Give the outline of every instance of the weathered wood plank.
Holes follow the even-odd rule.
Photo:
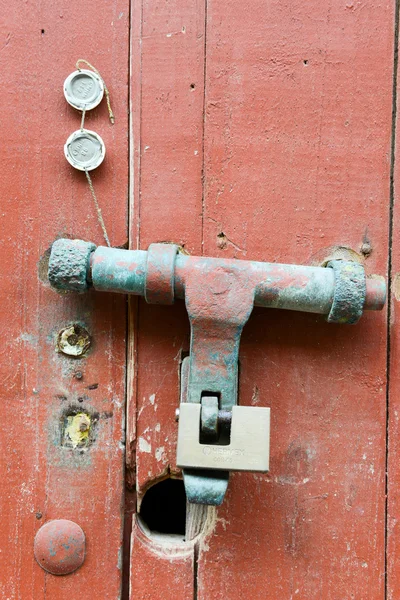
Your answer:
[[[204,71],[204,0],[166,1],[133,3],[132,24],[132,71],[136,77],[131,83],[133,105],[133,168],[135,176],[131,208],[130,247],[146,249],[151,242],[175,242],[190,252],[201,253],[202,193],[202,166]],[[175,463],[177,429],[174,415],[179,399],[179,370],[182,350],[188,350],[188,321],[182,301],[171,307],[150,306],[140,300],[137,307],[131,309],[131,353],[136,359],[135,365],[131,364],[128,379],[131,384],[128,412],[128,436],[131,452],[128,461],[129,468],[136,467],[136,481],[139,503],[149,485],[169,474],[178,474]],[[194,549],[189,545],[184,558],[172,560],[169,552],[157,552],[152,544],[139,543],[136,526],[132,537],[131,576],[131,598],[155,597],[160,592],[164,598],[184,599],[193,597],[194,573]],[[134,450],[136,440],[136,462]]]
[[[202,150],[204,47],[204,6],[196,0],[183,3],[142,3],[142,32],[134,28],[133,51],[141,49],[141,56],[133,55],[133,63],[141,63],[141,107],[135,111],[133,127],[137,134],[134,144],[136,183],[132,207],[133,219],[131,230],[132,245],[136,242],[145,250],[151,242],[172,241],[191,251],[201,252],[202,162]],[[137,323],[137,424],[129,424],[133,431],[137,425],[138,448],[137,457],[137,482],[140,494],[152,480],[165,474],[175,460],[176,427],[174,413],[178,400],[178,381],[181,350],[188,347],[188,329],[184,306],[180,303],[173,307],[147,306],[144,301],[140,302]],[[141,45],[136,45],[135,36],[141,34]],[[152,452],[140,451],[140,445],[147,448],[152,447]]]
[[[131,564],[130,591],[131,598],[137,600],[150,600],[154,598],[163,598],[163,600],[194,600],[194,553],[192,544],[173,544],[169,547],[164,544],[158,544],[156,540],[152,540],[145,536],[137,522],[133,526],[132,539]]]
[[[307,264],[325,258],[329,246],[347,246],[358,252],[365,241],[373,248],[365,263],[367,272],[385,273],[388,247],[389,180],[394,14],[393,3],[362,4],[357,2],[273,2],[229,0],[223,4],[209,0],[207,15],[204,248],[206,254]],[[245,331],[241,348],[240,403],[272,407],[271,475],[236,474],[232,479],[227,500],[218,513],[220,521],[199,560],[198,598],[210,600],[226,598],[371,599],[384,598],[385,428],[386,315],[370,314],[354,327],[328,325],[317,317],[256,309]]]
[[[119,594],[121,575],[121,514],[123,494],[123,429],[125,354],[125,302],[122,297],[59,295],[37,276],[47,271],[42,257],[55,238],[66,235],[104,243],[84,174],[75,171],[64,161],[63,146],[70,133],[80,127],[80,115],[67,105],[63,96],[63,82],[79,58],[85,58],[99,67],[110,89],[116,116],[114,128],[108,123],[105,103],[87,116],[86,125],[100,133],[107,146],[105,164],[92,176],[112,244],[119,245],[127,240],[127,68],[129,3],[124,0],[109,2],[99,11],[96,2],[50,2],[17,4],[11,8],[3,2],[1,85],[6,101],[0,107],[4,153],[1,175],[2,203],[0,233],[1,255],[1,305],[0,325],[5,341],[1,360],[2,402],[0,436],[0,511],[3,519],[0,534],[0,598],[46,598],[54,600],[89,596],[115,600]],[[80,524],[87,537],[87,555],[84,565],[75,574],[63,577],[46,575],[33,559],[33,535],[47,519],[68,518]],[[85,450],[68,448],[61,443],[63,417],[76,408],[93,416],[93,443]],[[87,328],[93,339],[87,358],[75,360],[55,352],[57,333],[68,324],[77,322]]]

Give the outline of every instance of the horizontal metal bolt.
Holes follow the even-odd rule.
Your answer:
[[[174,298],[184,298],[188,274],[195,271],[200,278],[218,270],[233,272],[239,276],[246,274],[248,285],[254,286],[254,305],[260,306],[317,313],[327,315],[331,312],[335,289],[335,278],[331,268],[284,264],[190,256],[177,253],[174,268]],[[50,284],[59,289],[84,291],[85,286],[92,285],[97,290],[127,293],[146,296],[146,288],[149,251],[139,250],[135,251],[92,246],[77,240],[57,240],[53,245],[49,266]],[[384,278],[379,276],[368,276],[365,282],[366,293],[363,310],[382,310],[386,299],[386,286]],[[161,255],[160,262],[160,286],[162,287],[164,273]],[[76,280],[84,279],[84,285],[77,286]],[[162,301],[159,297],[149,301]],[[166,243],[166,255],[169,247]]]

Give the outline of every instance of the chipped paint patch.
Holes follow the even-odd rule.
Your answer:
[[[140,451],[146,453],[151,453],[151,445],[145,438],[141,437],[140,437],[138,441]]]
[[[161,461],[162,460],[166,457],[165,448],[164,446],[160,446],[162,447],[158,447],[155,452],[155,456],[157,461]]]
[[[18,339],[21,341],[25,342],[29,345],[30,345],[34,347],[37,345],[39,339],[37,335],[34,335],[27,333],[22,332]]]
[[[395,274],[393,282],[393,288],[395,299],[398,301],[400,301],[400,273],[396,273],[398,274]]]

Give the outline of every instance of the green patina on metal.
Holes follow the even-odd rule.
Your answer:
[[[88,278],[90,274],[89,258],[96,248],[94,244],[80,240],[60,239],[53,243],[49,265],[48,275],[51,286],[59,290],[82,292],[86,291],[90,285]]]
[[[332,268],[335,274],[335,290],[331,309],[327,318],[328,322],[353,324],[358,322],[362,315],[366,296],[366,281],[365,272],[363,266],[356,262],[336,260],[328,263],[327,267]]]

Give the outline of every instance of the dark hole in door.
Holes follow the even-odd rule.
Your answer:
[[[181,480],[168,478],[154,485],[148,489],[143,498],[139,514],[144,523],[150,531],[165,534],[172,534],[185,535],[186,513],[186,496],[183,481]]]

